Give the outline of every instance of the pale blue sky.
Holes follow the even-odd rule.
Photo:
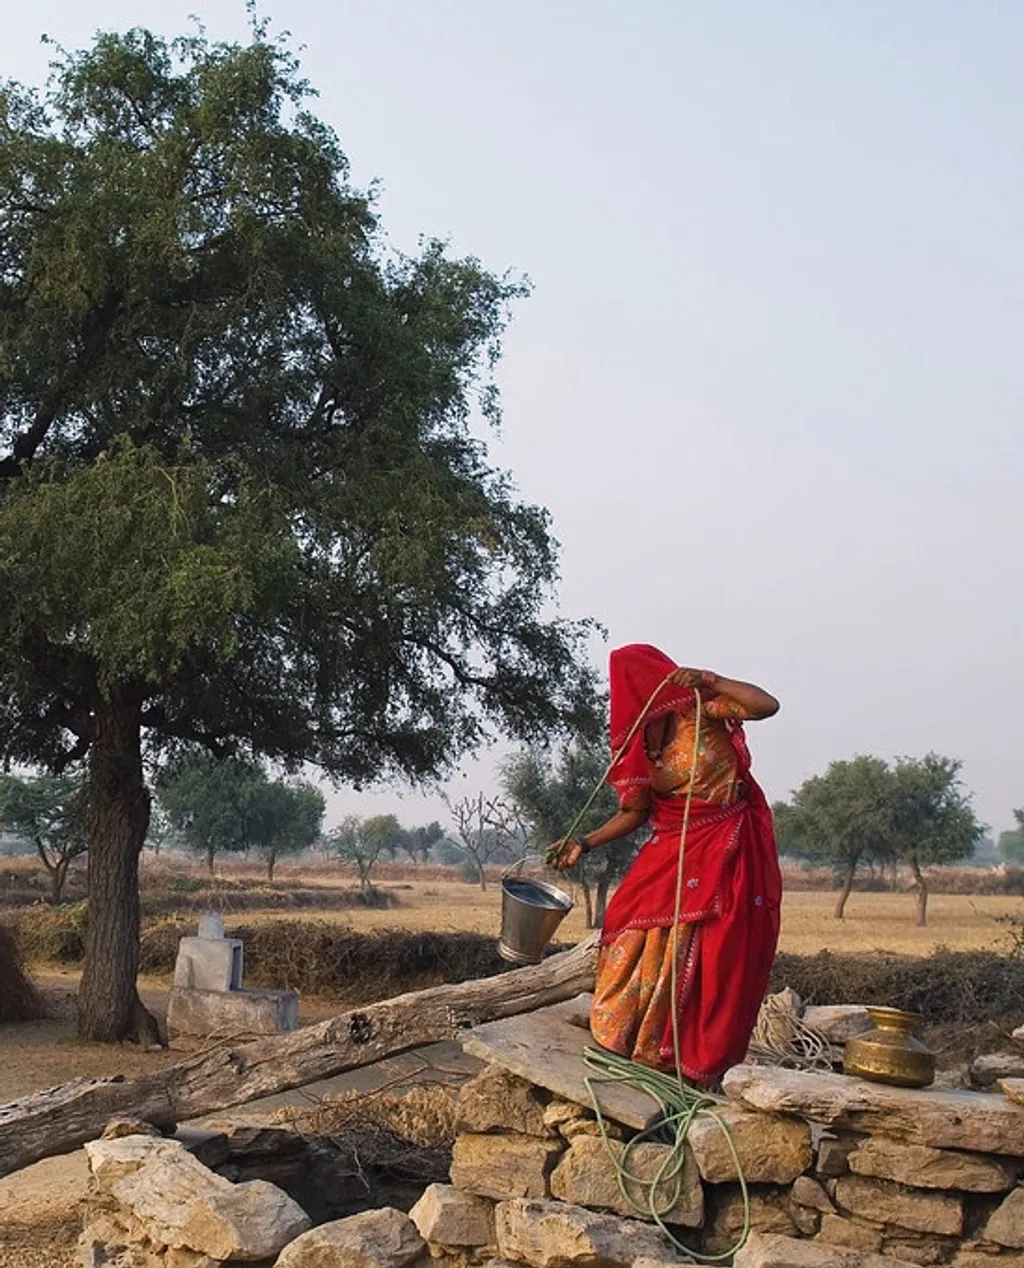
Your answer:
[[[919,755],[929,749],[961,757],[980,815],[998,832],[1024,801],[1024,588],[1020,552],[1024,531],[1024,362],[1020,350],[1024,309],[1024,5],[968,0],[678,2],[571,0],[292,0],[280,10],[320,96],[318,111],[339,133],[357,184],[382,179],[381,212],[397,246],[413,246],[420,232],[451,237],[455,250],[531,274],[536,293],[518,309],[500,372],[507,421],[493,458],[514,471],[524,496],[550,506],[563,551],[562,610],[601,619],[614,643],[654,641],[682,661],[757,680],[782,698],[783,712],[751,734],[757,773],[774,799],[835,759],[861,752]],[[0,74],[38,83],[47,63],[41,32],[77,48],[96,30],[140,24],[173,35],[198,8],[213,38],[245,36],[242,3],[39,0],[6,11]],[[332,798],[333,814],[392,806],[393,796]],[[409,822],[434,812],[416,797],[396,806]],[[457,794],[485,778],[486,764],[454,783]]]

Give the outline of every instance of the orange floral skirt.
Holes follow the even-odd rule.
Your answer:
[[[654,927],[647,929],[626,929],[600,950],[590,1020],[591,1035],[601,1047],[648,1066],[660,1069],[673,1069],[673,1062],[663,1060],[663,1051],[672,1045],[671,1012],[672,1007],[671,974],[672,928]],[[681,925],[676,947],[680,977],[692,934],[691,926]]]

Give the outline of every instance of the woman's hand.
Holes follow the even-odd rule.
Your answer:
[[[585,852],[581,843],[575,839],[554,843],[547,851],[545,856],[547,864],[556,871],[564,871],[576,865],[583,856]]]
[[[671,676],[670,680],[674,685],[684,688],[694,688],[701,687],[714,690],[719,676],[712,671],[680,667]]]

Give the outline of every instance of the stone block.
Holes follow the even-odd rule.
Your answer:
[[[751,1110],[792,1114],[810,1121],[935,1147],[1024,1157],[1024,1106],[985,1093],[950,1089],[903,1089],[833,1074],[748,1066],[736,1066],[724,1074],[723,1085],[729,1099]]]
[[[707,1212],[706,1217],[705,1248],[715,1252],[724,1252],[735,1246],[744,1229],[744,1205],[739,1185],[710,1186],[706,1193]],[[764,1191],[749,1193],[750,1228],[755,1232],[776,1233],[793,1236],[798,1230],[792,1214],[794,1208],[787,1193],[780,1191]]]
[[[404,1268],[419,1258],[426,1246],[409,1216],[393,1208],[385,1207],[367,1211],[336,1221],[321,1225],[305,1233],[284,1248],[274,1268]]]
[[[804,1010],[802,1021],[833,1045],[842,1046],[848,1039],[874,1028],[865,1005],[822,1005],[820,1006],[809,1006]]]
[[[835,1214],[823,1214],[819,1235],[820,1240],[834,1246],[865,1252],[876,1252],[880,1250],[884,1231],[881,1226],[849,1219]]]
[[[1012,1102],[1019,1105],[1024,1105],[1024,1079],[1016,1078],[1005,1078],[998,1081],[999,1088],[1006,1097]]]
[[[810,1167],[812,1159],[811,1133],[808,1124],[792,1117],[747,1112],[735,1106],[716,1108],[715,1118],[700,1116],[692,1124],[688,1136],[701,1176],[709,1183],[727,1183],[738,1179],[735,1160],[729,1145],[730,1139],[738,1157],[742,1174],[748,1183],[789,1183]]]
[[[259,1260],[275,1256],[287,1243],[310,1227],[307,1215],[286,1193],[261,1179],[235,1186],[206,1168],[177,1141],[128,1136],[117,1140],[91,1142],[85,1146],[95,1186],[116,1210],[119,1219],[157,1245],[196,1252],[220,1260]]]
[[[850,1153],[859,1146],[863,1138],[858,1136],[839,1136],[823,1135],[819,1141],[816,1152],[815,1171],[820,1175],[831,1179],[847,1173],[849,1169],[848,1160]]]
[[[982,1055],[972,1061],[969,1068],[971,1081],[979,1087],[992,1087],[1000,1080],[1006,1078],[1024,1078],[1024,1050],[1018,1049]]]
[[[163,1133],[156,1127],[149,1123],[142,1120],[127,1118],[116,1118],[109,1121],[103,1131],[101,1139],[106,1140],[111,1140],[135,1136],[141,1136],[155,1138],[162,1138]]]
[[[420,1235],[425,1241],[444,1246],[464,1246],[481,1247],[495,1244],[493,1206],[488,1200],[469,1193],[460,1192],[452,1186],[434,1183],[428,1186],[409,1214]]]
[[[882,1254],[927,1268],[948,1262],[958,1244],[956,1240],[921,1234],[900,1233],[899,1235],[884,1237],[882,1245]]]
[[[848,1159],[849,1170],[855,1174],[891,1180],[913,1187],[985,1193],[1007,1192],[1016,1183],[1019,1167],[992,1157],[974,1153],[937,1149],[927,1146],[905,1144],[882,1137],[872,1137],[863,1141]]]
[[[789,1209],[790,1218],[801,1236],[810,1238],[816,1236],[820,1229],[822,1213],[816,1210],[793,1203]]]
[[[662,1263],[680,1262],[681,1258],[656,1229],[642,1223],[596,1212],[564,1202],[519,1199],[500,1203],[496,1209],[496,1231],[499,1254],[505,1259],[539,1268],[567,1268],[577,1264],[592,1268],[630,1268],[637,1259],[646,1258]]]
[[[951,1236],[961,1236],[963,1229],[963,1206],[960,1198],[951,1194],[917,1191],[886,1181],[851,1175],[836,1180],[835,1202],[842,1211],[873,1221],[925,1233],[935,1233]]]
[[[456,1109],[458,1130],[475,1133],[500,1132],[513,1132],[540,1137],[549,1137],[556,1134],[556,1127],[545,1122],[545,1107],[533,1085],[498,1065],[489,1065],[460,1089]],[[575,1107],[576,1116],[580,1114],[580,1107]]]
[[[674,1184],[662,1185],[654,1193],[648,1185],[628,1183],[626,1188],[636,1204],[631,1204],[622,1194],[614,1157],[621,1165],[625,1146],[612,1140],[607,1147],[600,1138],[579,1135],[562,1157],[550,1178],[551,1195],[578,1206],[594,1207],[632,1218],[654,1218],[647,1214],[653,1198],[656,1211],[666,1223],[699,1228],[703,1221],[704,1206],[702,1185],[691,1151],[686,1149],[679,1179],[679,1196],[672,1202]],[[629,1173],[643,1181],[653,1181],[672,1153],[670,1146],[643,1142],[629,1150],[626,1163]]]
[[[563,1142],[520,1135],[509,1136],[463,1133],[456,1138],[453,1149],[450,1177],[455,1188],[480,1196],[500,1200],[515,1198],[544,1198],[549,1194],[549,1176],[563,1150]]]
[[[296,1029],[298,1025],[298,995],[292,990],[279,991],[251,989],[220,991],[174,986],[170,993],[167,1017],[168,1030],[174,1033],[202,1036],[217,1034],[274,1034]]]
[[[1024,1268],[1024,1255],[1020,1254],[1005,1253],[1000,1254],[982,1251],[968,1247],[964,1247],[956,1253],[952,1261],[953,1268]]]
[[[987,1222],[981,1235],[984,1240],[1006,1247],[1016,1249],[1024,1249],[1024,1188],[1016,1188],[1006,1197]]]
[[[240,989],[243,981],[243,945],[239,939],[200,937],[185,937],[180,940],[174,975],[174,986],[189,989],[224,992]]]
[[[822,1212],[835,1213],[835,1207],[827,1192],[821,1184],[810,1176],[800,1175],[793,1183],[791,1193],[792,1199],[796,1204]]]
[[[734,1260],[734,1268],[897,1268],[901,1262],[878,1254],[826,1244],[821,1241],[802,1241],[778,1235],[753,1234]]]

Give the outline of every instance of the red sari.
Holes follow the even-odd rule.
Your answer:
[[[641,726],[609,775],[625,808],[647,805],[652,832],[611,900],[605,918],[591,1023],[596,1042],[644,1063],[675,1069],[672,1009],[677,1013],[681,1072],[695,1082],[711,1083],[744,1057],[767,985],[778,937],[781,884],[770,811],[763,793],[750,774],[750,759],[736,705],[712,696],[703,709],[697,780],[685,845],[675,1002],[670,990],[678,860],[687,781],[667,795],[654,792]],[[612,653],[612,740],[616,752],[660,682],[676,667],[656,649],[640,645]],[[693,715],[694,692],[669,686],[660,690],[644,721],[671,713],[682,719]]]

